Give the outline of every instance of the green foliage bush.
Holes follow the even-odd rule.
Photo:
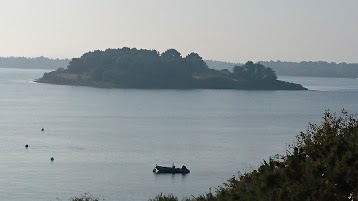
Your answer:
[[[163,195],[162,193],[158,195],[154,198],[152,199],[147,200],[150,201],[178,201],[178,198],[172,194],[167,195]]]

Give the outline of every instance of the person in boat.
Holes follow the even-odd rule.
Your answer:
[[[182,168],[184,170],[186,170],[187,169],[185,165],[183,165]]]
[[[154,169],[153,170],[154,173],[158,172],[157,171],[156,167],[157,169],[157,164],[156,164]]]

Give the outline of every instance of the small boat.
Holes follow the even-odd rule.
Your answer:
[[[153,170],[153,172],[158,174],[165,173],[169,173],[173,174],[178,173],[185,174],[190,173],[190,170],[186,168],[187,167],[183,165],[181,168],[177,168],[173,165],[172,167],[159,166],[157,164]]]

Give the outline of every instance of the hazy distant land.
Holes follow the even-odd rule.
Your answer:
[[[180,52],[174,49],[170,49],[160,54],[158,51],[132,48],[124,48],[120,49],[108,49],[104,51],[97,50],[83,54],[80,58],[73,58],[66,69],[62,68],[46,74],[36,82],[56,84],[89,86],[110,88],[169,89],[235,89],[258,90],[307,90],[301,85],[278,80],[275,72],[271,69],[260,64],[256,64],[249,62],[241,66],[236,66],[232,72],[228,70],[220,70],[210,69],[198,54],[192,53],[183,58]]]
[[[339,63],[331,62],[331,63],[323,61],[304,61],[298,62],[276,61],[260,61],[259,63],[263,65],[271,68],[275,71],[277,75],[282,76],[292,76],[315,77],[326,77],[349,78],[358,78],[358,63]],[[215,69],[226,69],[231,70],[237,65],[243,65],[239,63],[226,62],[209,60],[205,60],[209,67]]]
[[[62,67],[63,68],[67,67],[68,64],[70,60],[68,59],[52,59],[44,57],[26,58],[28,57],[0,57],[0,68],[18,68],[39,69],[57,69]]]
[[[278,76],[292,76],[315,77],[326,77],[349,78],[358,78],[358,63],[340,63],[320,61],[303,61],[299,62],[277,61],[260,61],[259,63],[274,70]],[[70,59],[55,59],[47,58],[42,56],[33,58],[27,57],[0,57],[0,68],[13,68],[36,69],[52,69],[65,68],[69,65]],[[242,63],[237,63],[221,61],[209,60],[204,60],[204,61],[210,69],[221,70],[227,69],[232,72],[235,66],[242,66]]]

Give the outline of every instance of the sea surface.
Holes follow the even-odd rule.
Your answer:
[[[180,198],[200,195],[213,190],[232,176],[257,168],[263,160],[278,153],[283,154],[287,150],[287,146],[295,142],[295,136],[307,129],[308,123],[320,123],[325,110],[340,112],[343,108],[352,113],[358,113],[358,79],[291,77],[278,77],[283,80],[299,83],[310,89],[309,91],[256,91],[234,90],[144,90],[110,89],[43,84],[32,82],[37,78],[41,77],[46,70],[0,68],[0,200],[23,201],[35,201],[67,200],[71,197],[86,193],[90,193],[108,201],[147,200],[160,193],[173,193]],[[155,164],[171,166],[174,162],[176,166],[186,165],[192,172],[186,175],[155,175],[152,171]],[[30,145],[26,150],[25,144]],[[50,157],[55,159],[52,163]],[[46,131],[41,131],[42,126]]]

